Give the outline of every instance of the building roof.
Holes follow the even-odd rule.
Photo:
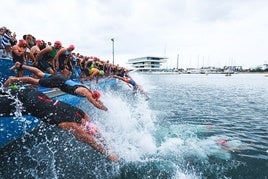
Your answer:
[[[162,63],[167,61],[164,60],[169,58],[166,57],[162,57],[150,56],[144,56],[146,57],[141,57],[130,59],[128,61],[129,64],[141,62],[150,61],[158,62]]]

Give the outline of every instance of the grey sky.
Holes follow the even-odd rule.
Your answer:
[[[222,67],[224,65],[241,65],[245,68],[260,65],[267,61],[268,55],[267,56],[268,39],[267,35],[268,29],[268,1],[262,0],[162,0],[145,0],[141,1],[133,0],[77,0],[59,1],[45,0],[41,1],[27,0],[23,1],[15,0],[1,0],[1,25],[6,26],[17,33],[19,39],[25,34],[30,33],[38,39],[43,39],[47,41],[61,40],[64,46],[73,44],[77,47],[75,51],[90,56],[97,56],[103,60],[112,59],[112,45],[111,38],[115,38],[115,62],[124,65],[127,59],[150,55],[155,56],[167,56],[169,59],[166,67],[176,67],[177,54],[181,55],[179,63],[180,67],[198,67],[210,65]]]

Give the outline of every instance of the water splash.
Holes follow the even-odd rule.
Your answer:
[[[39,131],[40,135],[34,135],[39,138],[43,135],[49,135],[53,134],[54,137],[45,137],[44,142],[37,142],[36,147],[29,147],[29,154],[37,164],[37,168],[32,169],[33,175],[38,176],[40,171],[42,171],[52,177],[70,177],[70,173],[76,170],[84,174],[79,177],[90,176],[97,178],[106,178],[110,177],[121,178],[143,178],[147,177],[156,178],[201,178],[206,177],[214,178],[216,177],[221,178],[225,176],[226,171],[241,165],[237,160],[233,160],[233,151],[226,150],[216,143],[217,139],[224,138],[228,140],[232,146],[239,146],[242,142],[238,139],[232,140],[229,136],[221,135],[215,126],[212,130],[205,125],[188,124],[187,121],[182,123],[178,122],[178,117],[172,121],[168,121],[165,115],[161,115],[161,111],[166,112],[162,108],[157,111],[151,109],[151,104],[155,101],[145,101],[143,97],[132,93],[123,82],[115,91],[103,91],[102,100],[109,110],[108,113],[95,108],[86,100],[81,103],[79,107],[88,112],[91,118],[98,126],[109,144],[109,147],[121,157],[122,161],[118,164],[111,163],[102,156],[97,155],[91,148],[74,139],[74,137],[64,132],[54,136],[55,129],[44,130]],[[148,92],[157,91],[153,86],[144,85],[144,89],[148,90]],[[142,78],[135,78],[135,80],[142,82]],[[75,162],[72,164],[68,161]]]

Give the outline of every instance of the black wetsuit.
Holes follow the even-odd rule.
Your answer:
[[[46,53],[39,57],[38,61],[38,65],[37,66],[40,70],[45,71],[50,70],[48,69],[52,68],[49,62],[54,59],[55,56],[57,52],[57,48],[56,50],[55,47],[52,47],[52,50]]]
[[[72,69],[72,65],[70,60],[68,59],[71,54],[71,52],[67,50],[66,49],[65,53],[64,53],[60,55],[58,61],[59,59],[59,70],[63,70],[67,67],[66,66],[71,70]]]
[[[64,77],[60,75],[52,75],[48,76],[47,74],[48,77],[41,78],[39,81],[39,85],[44,87],[51,88],[58,88],[62,91],[70,94],[80,96],[74,92],[79,87],[83,87],[87,88],[85,86],[79,83],[75,82],[72,80],[67,79]]]
[[[51,88],[61,88],[67,80],[66,78],[61,75],[55,75],[45,74],[47,75],[39,80],[39,85],[44,87]]]
[[[44,122],[51,124],[55,124],[57,125],[62,122],[74,122],[81,123],[81,119],[85,116],[84,112],[78,108],[57,100],[50,99],[50,98],[41,92],[33,89],[22,89],[24,90],[12,91],[13,95],[16,95],[18,99],[22,102],[22,114],[29,114],[36,117],[41,119]],[[13,99],[9,99],[8,95],[2,94],[0,92],[0,116],[9,116],[16,111],[16,107],[12,104],[16,101]]]

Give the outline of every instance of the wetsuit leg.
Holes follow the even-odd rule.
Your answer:
[[[63,77],[59,75],[51,75],[50,77],[46,78],[41,78],[39,81],[39,85],[44,87],[51,88],[59,88],[65,83],[66,79]]]
[[[62,122],[72,122],[81,123],[81,119],[85,116],[85,113],[81,110],[80,109],[63,102],[56,100],[51,99],[41,92],[34,90],[33,89],[30,93],[28,90],[28,92],[24,90],[23,94],[21,96],[20,94],[20,99],[23,103],[24,108],[32,115],[39,118],[45,122],[51,124],[55,124],[57,125]]]

